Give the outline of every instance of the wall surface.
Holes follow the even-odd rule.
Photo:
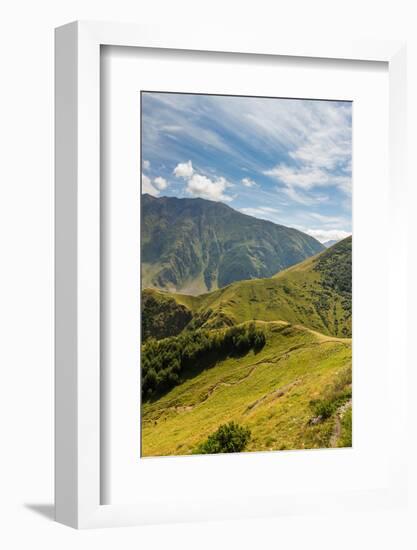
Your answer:
[[[59,0],[15,0],[1,6],[0,37],[1,44],[0,129],[2,156],[0,164],[0,233],[1,237],[0,302],[1,343],[0,348],[1,381],[0,386],[1,449],[0,456],[0,502],[1,514],[0,545],[6,549],[34,547],[67,549],[72,548],[174,548],[279,547],[287,549],[306,548],[402,548],[416,548],[417,537],[412,521],[417,492],[414,473],[410,482],[413,490],[410,510],[346,516],[340,509],[327,517],[312,514],[307,517],[282,517],[274,520],[149,527],[83,532],[77,532],[52,522],[53,474],[53,27],[78,19],[174,24],[182,34],[195,24],[205,24],[229,27],[242,26],[251,34],[259,32],[292,36],[318,34],[332,36],[396,38],[408,40],[408,74],[409,200],[411,220],[416,203],[417,169],[415,165],[417,110],[417,40],[412,0],[367,0],[344,2],[328,0],[280,2],[212,0],[208,2],[156,0],[149,2],[134,0]],[[415,227],[412,221],[403,242],[409,247],[410,303],[410,342],[415,322],[411,314],[416,296],[410,282],[417,280],[416,265]],[[410,399],[410,453],[415,453],[415,431],[416,407]],[[416,381],[416,374],[410,369],[410,398]]]

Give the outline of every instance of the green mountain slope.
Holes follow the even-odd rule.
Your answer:
[[[352,315],[351,307],[352,297],[352,239],[349,237],[321,253],[279,273],[274,278],[247,280],[234,283],[222,289],[198,296],[175,294],[169,295],[178,305],[183,306],[192,318],[185,330],[199,328],[216,328],[234,325],[251,320],[274,321],[284,321],[304,326],[322,333],[339,337],[351,337]],[[143,296],[152,291],[155,300],[164,300],[168,294],[161,292],[144,290]],[[143,319],[151,318],[149,312],[143,307]],[[152,319],[149,324],[152,335]],[[155,332],[153,336],[158,337]]]
[[[158,339],[174,336],[180,333],[192,319],[192,312],[185,306],[179,303],[168,294],[164,294],[150,289],[148,289],[142,293],[142,337],[144,341],[151,336]]]
[[[142,456],[152,456],[190,454],[212,433],[221,425],[232,420],[250,429],[251,437],[246,450],[253,451],[351,446],[351,429],[349,423],[351,416],[351,340],[323,335],[305,328],[276,321],[266,323],[257,321],[256,328],[265,334],[265,343],[260,351],[249,350],[242,355],[221,357],[207,356],[204,365],[198,363],[182,378],[180,383],[156,400],[142,402]]]
[[[324,249],[323,245],[313,238],[299,231],[246,215],[232,209],[225,204],[201,199],[182,199],[171,197],[156,198],[146,194],[142,196],[141,217],[142,230],[141,243],[142,288],[150,287],[195,295],[226,286],[236,281],[268,277],[319,252]]]
[[[268,279],[245,280],[200,296],[167,293],[152,289],[143,291],[142,305],[145,330],[142,352],[142,456],[182,455],[199,452],[207,438],[221,427],[233,421],[251,434],[245,450],[251,451],[352,446],[352,373],[351,314],[352,282],[351,278],[352,240],[348,238],[328,249]]]

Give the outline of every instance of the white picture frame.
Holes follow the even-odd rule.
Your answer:
[[[405,45],[400,42],[377,41],[347,42],[296,40],[291,43],[266,35],[248,35],[242,31],[212,33],[211,29],[195,28],[185,35],[167,27],[152,27],[107,23],[75,22],[56,29],[56,344],[56,521],[78,528],[130,525],[144,523],[193,519],[237,517],[247,515],[247,508],[238,506],[232,512],[226,502],[209,503],[188,516],[172,501],[167,500],[165,510],[151,505],[146,508],[133,504],[101,505],[100,442],[101,418],[100,385],[100,70],[100,49],[102,45],[238,53],[340,60],[379,61],[388,63],[389,76],[390,166],[390,185],[392,200],[392,240],[398,238],[404,226],[405,152]],[[406,490],[405,464],[406,460],[402,435],[400,427],[390,476],[385,491],[368,490],[355,495],[337,495],[345,508],[376,505],[392,506],[403,502]],[[285,502],[256,504],[250,514],[255,516],[306,511],[313,503],[316,510],[331,506],[334,500],[312,494],[302,499],[290,494]],[[405,416],[406,370],[406,355],[400,353],[394,376],[389,375],[396,387],[398,410],[396,421]],[[405,323],[405,297],[389,305],[389,313]],[[405,277],[405,252],[399,249],[395,261],[399,278]]]

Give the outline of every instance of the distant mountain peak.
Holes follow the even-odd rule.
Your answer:
[[[342,239],[335,239],[333,240],[329,240],[322,243],[326,248],[329,248],[334,245],[338,243]]]

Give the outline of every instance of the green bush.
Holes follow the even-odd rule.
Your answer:
[[[246,447],[251,437],[250,429],[239,425],[232,421],[232,422],[222,425],[201,444],[194,450],[194,454],[210,454],[227,453],[242,452]]]
[[[338,401],[322,400],[316,400],[311,402],[311,406],[316,417],[320,417],[324,420],[331,417],[333,413],[337,410],[338,405]]]
[[[330,385],[325,388],[320,399],[317,399],[310,401],[310,406],[315,417],[319,417],[323,420],[330,418],[337,410],[342,405],[352,397],[352,372],[350,366],[341,371],[337,379]]]

